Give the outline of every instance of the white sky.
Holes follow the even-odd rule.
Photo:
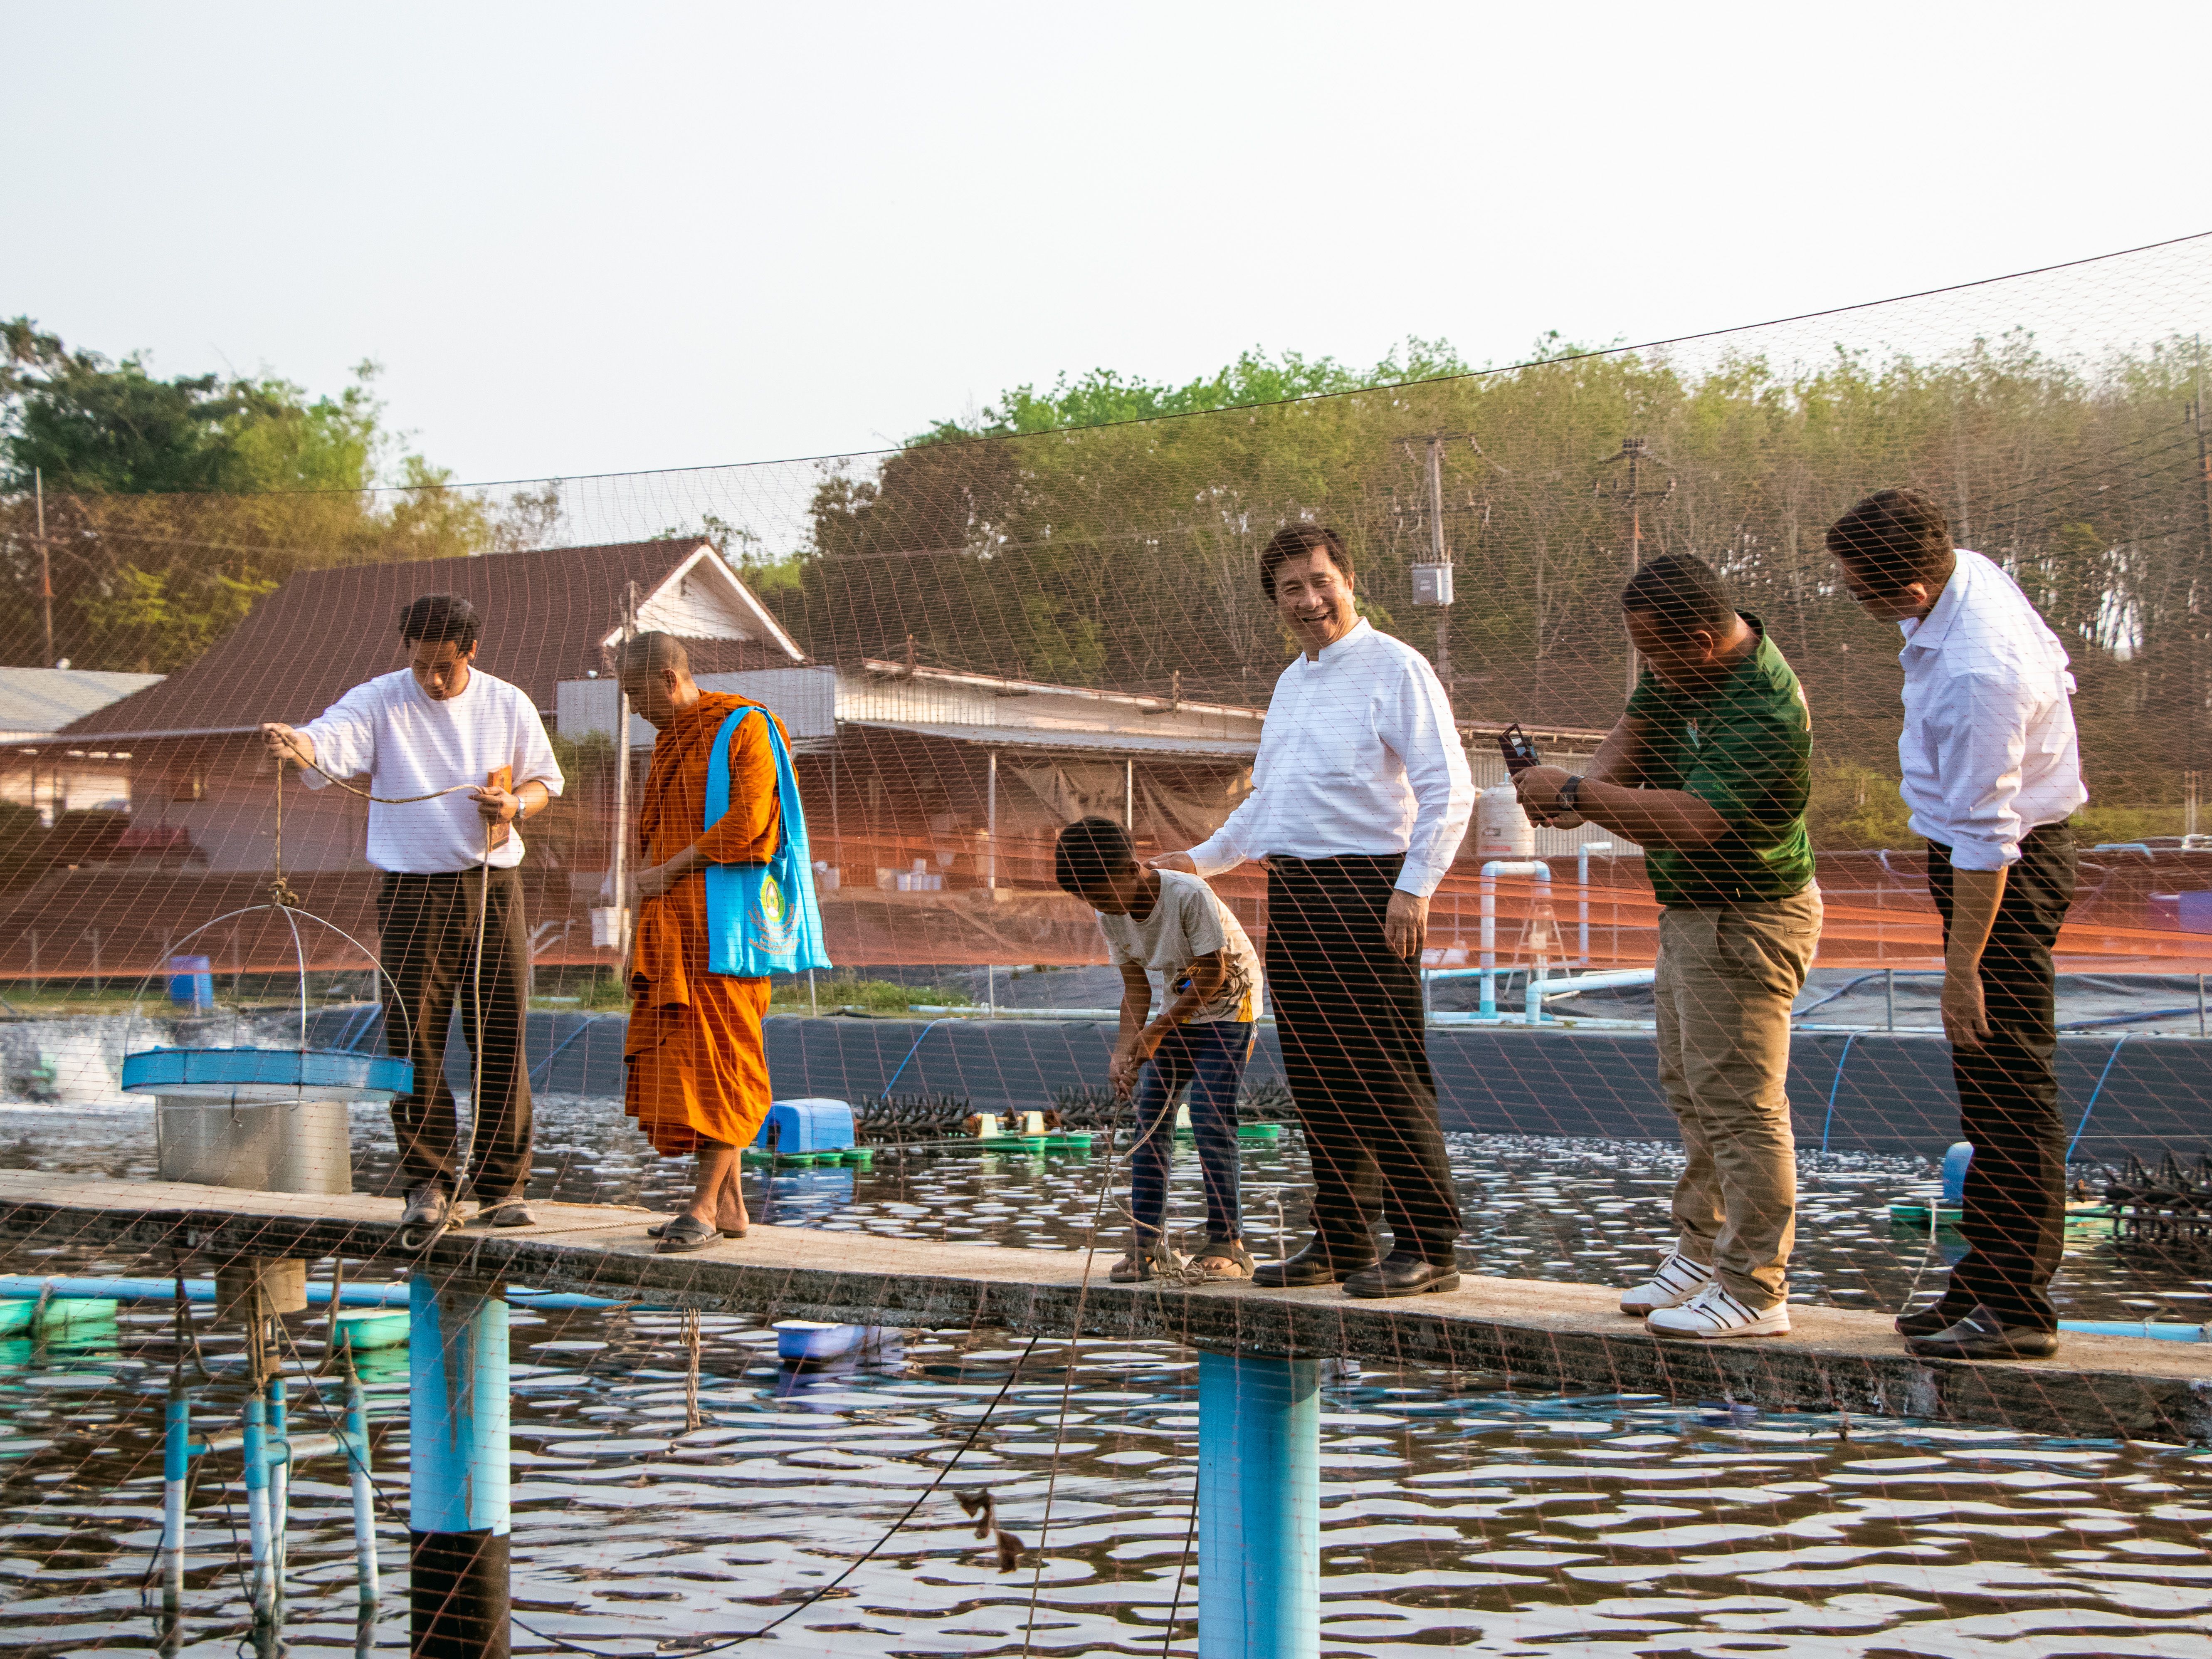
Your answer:
[[[1587,342],[1659,337],[1921,289],[2212,228],[2203,178],[2212,7],[2204,4],[1740,6],[852,5],[54,6],[3,0],[9,69],[0,125],[9,170],[0,307],[110,356],[143,347],[159,373],[270,369],[323,392],[374,356],[393,422],[466,481],[683,466],[880,447],[1018,384],[1099,365],[1169,380],[1211,371],[1250,344],[1370,363],[1407,333],[1448,337],[1472,362],[1514,361],[1545,328]]]

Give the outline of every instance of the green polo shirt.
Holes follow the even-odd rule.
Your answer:
[[[1643,782],[1646,787],[1685,791],[1711,805],[1729,825],[1721,839],[1696,849],[1650,848],[1645,860],[1657,897],[1664,906],[1708,907],[1790,897],[1813,879],[1814,865],[1805,821],[1810,787],[1810,716],[1798,679],[1755,617],[1740,612],[1760,636],[1757,648],[1718,686],[1694,695],[1668,685],[1646,669],[1626,710],[1647,727]]]

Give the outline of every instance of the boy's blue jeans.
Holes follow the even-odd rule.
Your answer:
[[[1132,1209],[1136,1242],[1140,1248],[1164,1233],[1169,1171],[1175,1140],[1174,1103],[1186,1080],[1191,1084],[1190,1114],[1201,1167],[1210,1240],[1226,1241],[1241,1237],[1237,1099],[1253,1030],[1249,1022],[1216,1022],[1181,1025],[1168,1032],[1141,1075],[1136,1096],[1136,1141],[1132,1152]]]

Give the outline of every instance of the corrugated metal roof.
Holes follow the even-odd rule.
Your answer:
[[[1257,755],[1258,742],[1212,738],[1180,737],[1138,732],[1094,731],[860,720],[840,721],[844,725],[903,732],[987,747],[1050,751],[1151,755],[1249,762]]]
[[[161,681],[163,675],[70,669],[0,667],[0,741],[21,741],[54,733],[67,725]]]

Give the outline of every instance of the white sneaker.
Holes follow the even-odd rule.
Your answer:
[[[1712,1268],[1690,1261],[1677,1249],[1665,1259],[1651,1281],[1623,1293],[1620,1306],[1624,1314],[1641,1318],[1658,1309],[1676,1307],[1690,1300],[1715,1281]]]
[[[1791,1329],[1787,1302],[1778,1302],[1765,1310],[1753,1310],[1715,1281],[1679,1306],[1656,1308],[1646,1319],[1646,1328],[1656,1335],[1702,1338],[1747,1337],[1785,1334]]]

